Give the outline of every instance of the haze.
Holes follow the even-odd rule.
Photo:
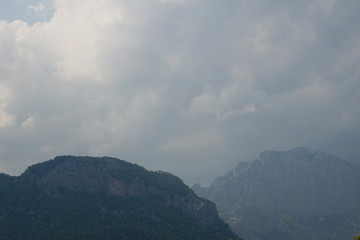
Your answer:
[[[20,174],[29,165],[51,159],[58,155],[112,156],[141,165],[149,169],[169,171],[179,176],[188,184],[198,182],[205,184],[228,171],[239,161],[251,160],[267,149],[286,150],[299,146],[335,154],[346,160],[359,162],[360,122],[360,0],[253,1],[249,0],[120,0],[53,0],[4,0],[0,5],[0,171],[15,175]]]

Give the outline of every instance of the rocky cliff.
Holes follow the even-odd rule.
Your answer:
[[[3,239],[30,239],[29,235],[34,239],[177,239],[238,239],[218,216],[215,205],[209,201],[198,197],[177,177],[169,173],[149,171],[137,165],[113,158],[107,157],[103,158],[62,156],[49,161],[31,166],[20,177],[10,177],[4,174],[0,175],[0,234]]]
[[[278,239],[297,239],[301,238],[310,239],[334,239],[354,236],[359,226],[358,221],[360,214],[360,166],[345,161],[333,155],[320,152],[312,152],[302,147],[287,151],[268,151],[261,153],[259,158],[250,162],[241,162],[230,172],[224,176],[217,179],[206,189],[196,184],[193,188],[199,195],[215,202],[222,217],[229,223],[233,230],[248,240],[264,239],[273,234]]]

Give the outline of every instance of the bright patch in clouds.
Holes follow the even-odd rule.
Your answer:
[[[45,9],[45,7],[43,3],[39,3],[38,5],[31,5],[27,6],[27,8],[29,11],[33,11],[35,13],[39,13],[44,11]]]
[[[250,160],[266,149],[285,150],[298,146],[306,146],[312,149],[334,153],[349,160],[356,161],[359,155],[360,123],[354,119],[360,119],[360,69],[360,31],[358,25],[360,1],[308,0],[295,2],[285,1],[268,1],[162,0],[151,1],[85,0],[46,0],[42,1],[3,1],[1,6],[3,19],[0,23],[0,160],[3,170],[17,175],[30,164],[49,159],[61,154],[88,155],[109,155],[135,162],[149,168],[170,171],[184,178],[186,182],[207,182],[227,171],[241,160]]]
[[[13,116],[6,112],[6,103],[5,105],[4,103],[0,105],[0,128],[7,128],[11,127],[15,125],[15,118]]]
[[[204,151],[208,150],[212,148],[216,148],[220,147],[223,143],[223,138],[220,132],[215,128],[210,128],[205,131],[194,133],[190,135],[186,136],[181,136],[176,138],[172,138],[168,139],[167,143],[160,148],[165,151]]]

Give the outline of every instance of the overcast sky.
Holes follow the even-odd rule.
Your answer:
[[[288,150],[298,146],[307,146],[310,150],[332,153],[346,160],[360,163],[360,0],[307,0],[299,1],[277,0],[100,0],[1,0],[0,5],[0,171],[17,176],[29,165],[51,159],[58,155],[113,156],[141,165],[149,169],[169,171],[177,175],[190,185],[196,182],[206,184],[230,170],[240,161],[252,160],[265,150]]]

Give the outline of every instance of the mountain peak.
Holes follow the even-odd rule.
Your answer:
[[[142,167],[119,159],[108,157],[59,156],[51,160],[31,166],[19,177],[24,182],[28,182],[35,185],[45,191],[47,194],[59,196],[61,191],[59,191],[65,189],[71,192],[86,193],[100,193],[125,197],[142,197],[156,195],[157,192],[166,192],[176,191],[182,194],[188,194],[192,192],[179,178],[171,174],[159,171],[157,172],[148,171]],[[156,187],[161,189],[155,189]]]
[[[34,232],[40,236],[48,236],[56,235],[56,239],[63,239],[61,234],[73,235],[76,228],[82,226],[87,226],[85,230],[77,230],[76,234],[89,239],[97,239],[101,236],[110,239],[109,235],[119,237],[114,239],[191,239],[238,239],[219,217],[215,205],[210,201],[200,198],[177,177],[169,173],[158,171],[149,171],[142,167],[119,159],[107,157],[90,157],[60,156],[51,160],[31,166],[20,176],[12,178],[0,177],[0,188],[2,196],[0,204],[0,236],[10,236],[5,239],[24,239],[19,237],[15,237],[7,230],[18,226],[17,218],[28,223],[23,230],[24,234],[18,236],[30,235],[34,229],[44,229],[45,232]],[[95,232],[101,229],[106,232]],[[68,222],[73,222],[69,226]],[[58,230],[62,228],[66,230]]]
[[[308,158],[311,154],[311,151],[305,147],[298,147],[288,151],[275,151],[271,150],[265,151],[260,154],[260,159],[264,160],[271,159],[283,159],[290,158],[295,160],[300,159]]]
[[[266,151],[260,154],[260,158],[249,162],[240,162],[233,171],[217,179],[207,188],[197,187],[193,189],[200,195],[216,203],[220,213],[238,234],[246,239],[330,239],[345,239],[339,236],[351,236],[354,227],[347,226],[359,226],[360,212],[360,205],[358,199],[360,199],[360,166],[341,159],[334,155],[321,152],[310,152],[307,148],[301,147],[286,151]],[[259,231],[264,235],[260,238],[256,236]],[[271,230],[273,235],[265,233]],[[245,227],[255,228],[250,230]],[[302,238],[298,234],[304,234]],[[284,234],[279,237],[278,233]],[[303,229],[312,229],[312,231]],[[290,237],[289,233],[294,237]]]

